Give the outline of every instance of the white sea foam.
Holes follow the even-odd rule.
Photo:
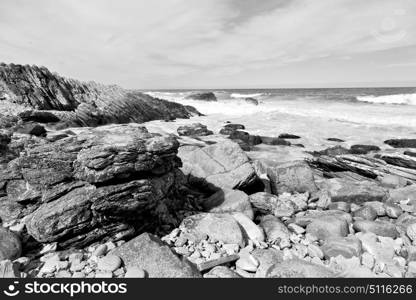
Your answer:
[[[259,97],[263,96],[263,93],[258,93],[246,94],[234,93],[233,93],[229,96],[232,98],[252,98]]]
[[[360,96],[356,97],[358,101],[380,104],[386,104],[407,105],[416,105],[416,93],[412,94],[398,94],[394,95],[372,96]]]

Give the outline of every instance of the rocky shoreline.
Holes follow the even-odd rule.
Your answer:
[[[175,277],[198,278],[351,277],[416,277],[416,161],[412,151],[416,146],[415,139],[387,140],[388,151],[372,145],[335,146],[319,151],[310,151],[297,142],[299,135],[281,132],[272,137],[249,134],[243,124],[227,123],[217,132],[200,123],[179,126],[172,120],[199,114],[195,109],[116,88],[120,92],[108,94],[108,87],[92,90],[91,85],[64,79],[42,68],[2,65],[0,80],[0,106],[9,108],[1,111],[0,138],[0,277],[81,278],[146,278]],[[274,154],[258,157],[253,153],[260,144],[305,154],[306,159],[272,159]],[[146,129],[146,120],[166,120],[177,134],[162,134]],[[198,93],[194,99],[213,102],[215,95]],[[96,114],[88,107],[82,108],[83,104],[96,106]],[[334,143],[343,141],[328,137]]]

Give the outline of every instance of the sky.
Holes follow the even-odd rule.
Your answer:
[[[140,89],[265,88],[310,87],[401,86],[416,86],[416,0],[151,0],[0,0],[0,62],[41,65],[64,76]]]

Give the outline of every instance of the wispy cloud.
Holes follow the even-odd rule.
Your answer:
[[[70,76],[119,83],[131,87],[176,87],[201,85],[202,81],[213,87],[223,84],[248,84],[246,73],[255,72],[266,81],[272,76],[280,77],[279,68],[286,69],[292,65],[294,69],[286,72],[302,72],[309,62],[316,60],[325,61],[330,64],[334,58],[347,57],[352,61],[361,55],[416,45],[416,4],[414,0],[391,1],[387,0],[265,0],[261,1],[253,0],[158,0],[148,1],[126,0],[121,1],[99,0],[44,0],[40,1],[22,0],[2,0],[0,4],[0,55],[7,61],[42,64]]]

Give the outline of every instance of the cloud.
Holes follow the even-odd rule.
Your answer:
[[[243,73],[294,65],[301,72],[302,62],[343,57],[348,57],[352,60],[362,54],[416,45],[416,8],[414,0],[391,1],[387,0],[322,0],[318,1],[308,0],[209,0],[159,0],[147,1],[125,0],[120,1],[100,0],[45,0],[39,1],[23,0],[2,0],[0,4],[0,54],[8,62],[42,64],[66,75],[87,79],[94,79],[108,83],[113,82],[132,87],[194,86],[200,84],[201,80],[214,87],[223,82],[223,78],[235,78],[228,83],[237,82]]]

